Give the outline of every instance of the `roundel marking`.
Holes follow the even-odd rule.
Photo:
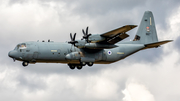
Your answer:
[[[109,56],[110,55],[113,53],[110,51],[107,52]]]

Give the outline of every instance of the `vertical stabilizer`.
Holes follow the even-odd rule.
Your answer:
[[[142,19],[139,27],[135,37],[134,41],[139,41],[141,43],[146,44],[151,43],[158,42],[158,39],[156,31],[155,23],[153,15],[151,11],[146,11],[144,14],[143,18]]]

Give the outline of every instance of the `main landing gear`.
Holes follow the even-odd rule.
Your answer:
[[[93,66],[93,62],[88,62],[87,65],[89,66]]]
[[[25,61],[21,64],[25,67],[28,66],[29,62]]]
[[[69,64],[67,65],[71,68],[70,69],[74,70],[72,69],[78,68],[76,69],[81,70],[83,66],[87,65],[86,64],[89,66],[93,66],[93,62],[82,62],[79,64]]]

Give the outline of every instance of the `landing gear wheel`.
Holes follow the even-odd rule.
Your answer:
[[[88,62],[87,65],[89,66],[93,66],[93,62]]]
[[[75,65],[69,64],[67,65],[71,68],[69,69],[73,69],[71,70],[75,69]]]
[[[29,62],[25,62],[25,61],[21,64],[25,67],[26,66],[28,66]]]
[[[82,69],[82,65],[77,65],[77,69],[80,69],[78,70]]]
[[[87,65],[86,64],[86,62],[81,62],[80,64],[83,66]]]

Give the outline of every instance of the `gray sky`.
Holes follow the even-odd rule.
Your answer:
[[[179,96],[180,94],[179,88],[180,82],[179,78],[180,76],[180,45],[179,47],[180,39],[180,19],[180,0],[174,0],[159,1],[155,0],[125,0],[92,0],[90,1],[80,0],[5,0],[0,0],[0,49],[1,56],[0,59],[0,101],[7,101],[63,101],[122,101],[176,101],[180,100]],[[81,70],[70,70],[68,66],[64,64],[31,64],[26,68],[22,67],[21,62],[13,62],[13,60],[8,57],[8,52],[13,49],[18,43],[28,41],[46,40],[50,39],[56,42],[64,42],[70,40],[69,33],[78,33],[76,37],[80,39],[83,35],[81,31],[88,26],[91,34],[100,34],[124,25],[139,25],[144,12],[144,11],[149,10],[153,12],[155,19],[158,36],[159,40],[171,39],[175,41],[164,45],[157,49],[150,49],[139,52],[121,61],[107,65],[95,65],[91,68],[85,67]],[[132,40],[136,34],[137,28],[127,33],[131,36],[124,41]]]

